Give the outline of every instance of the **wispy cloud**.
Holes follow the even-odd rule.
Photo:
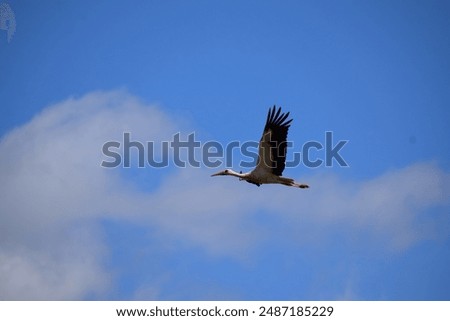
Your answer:
[[[190,169],[166,170],[163,182],[152,191],[143,190],[120,169],[111,170],[99,167],[102,160],[101,147],[105,141],[120,140],[124,131],[131,132],[134,139],[144,141],[169,139],[179,128],[178,123],[155,106],[149,105],[123,91],[95,92],[79,98],[72,98],[47,108],[28,123],[11,131],[0,141],[0,213],[0,283],[0,299],[78,299],[90,297],[105,297],[114,284],[113,274],[107,268],[108,245],[103,238],[98,221],[111,218],[132,224],[153,227],[161,240],[178,240],[193,248],[200,248],[213,257],[228,257],[242,261],[251,260],[254,250],[271,240],[282,236],[298,247],[314,244],[325,244],[338,233],[361,242],[376,243],[395,251],[404,249],[424,239],[449,236],[449,215],[429,214],[430,210],[440,206],[449,209],[450,175],[433,163],[414,164],[406,168],[391,171],[369,181],[353,182],[330,175],[316,175],[308,178],[311,189],[307,191],[278,186],[264,186],[260,188],[229,178],[210,178],[208,169]],[[149,296],[157,299],[159,291],[156,285],[144,285],[137,290],[136,297]]]
[[[366,181],[354,182],[330,175],[313,176],[308,179],[312,187],[308,192],[307,196],[302,195],[301,205],[295,207],[289,199],[294,197],[291,191],[278,195],[285,198],[282,203],[289,204],[282,210],[299,223],[308,224],[304,227],[303,236],[318,232],[315,227],[322,231],[320,235],[324,235],[324,228],[333,229],[344,228],[349,237],[357,239],[361,237],[366,240],[372,239],[378,247],[388,248],[394,251],[404,249],[423,239],[432,239],[450,236],[450,217],[445,214],[444,207],[448,208],[450,201],[450,175],[434,163],[417,163],[401,169],[389,171],[378,177]],[[441,215],[433,215],[428,211],[440,208]]]

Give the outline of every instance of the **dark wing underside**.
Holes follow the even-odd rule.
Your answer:
[[[259,148],[258,167],[263,168],[271,172],[276,175],[281,176],[285,166],[287,147],[287,138],[288,130],[293,119],[287,120],[289,113],[281,113],[281,106],[277,110],[275,105],[268,112],[267,118],[262,137],[260,141]]]

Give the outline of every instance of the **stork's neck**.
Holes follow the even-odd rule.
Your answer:
[[[239,178],[244,179],[248,176],[248,173],[238,173],[234,171],[229,169],[228,171],[228,175],[234,176]]]

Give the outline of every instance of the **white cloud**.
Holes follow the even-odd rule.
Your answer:
[[[395,249],[403,249],[423,239],[439,235],[448,238],[448,217],[426,218],[424,212],[442,204],[448,207],[450,176],[434,164],[416,164],[404,169],[389,172],[382,176],[366,182],[346,182],[330,175],[313,176],[308,179],[311,189],[306,191],[279,186],[264,186],[259,188],[230,178],[209,178],[210,171],[205,169],[160,170],[166,175],[160,186],[150,192],[142,190],[126,176],[126,170],[101,168],[101,148],[104,142],[112,140],[122,141],[122,132],[131,132],[133,140],[144,141],[169,139],[179,128],[178,123],[166,115],[157,107],[145,104],[125,91],[95,92],[76,99],[72,98],[47,108],[28,123],[13,130],[0,140],[0,214],[0,299],[80,299],[88,297],[104,297],[113,284],[113,276],[104,263],[109,253],[97,221],[110,218],[133,224],[155,227],[160,240],[181,240],[185,246],[201,248],[213,256],[227,256],[246,261],[253,250],[265,242],[280,235],[301,245],[326,242],[327,232],[346,226],[343,232],[364,239],[370,234],[374,241]],[[157,285],[149,284],[137,289],[136,297],[150,296],[156,299],[160,292]],[[260,221],[262,211],[275,222],[273,226]]]
[[[320,222],[320,230],[327,226],[335,229],[347,226],[346,230],[355,240],[372,238],[378,247],[387,247],[393,250],[402,250],[423,239],[435,239],[441,237],[448,237],[450,233],[449,226],[450,218],[447,214],[437,217],[431,215],[428,211],[440,206],[448,207],[450,199],[450,175],[433,163],[418,163],[402,169],[389,171],[381,176],[367,181],[359,182],[349,182],[330,176],[318,177],[310,177],[312,188],[308,191],[309,195],[303,201],[303,207],[302,219],[311,224],[308,233],[318,232],[313,228]],[[291,215],[299,218],[299,211],[292,211]]]
[[[28,123],[12,131],[0,141],[0,174],[2,181],[0,188],[0,244],[0,266],[2,266],[0,298],[44,299],[48,298],[77,299],[90,295],[94,296],[104,292],[108,285],[108,272],[102,268],[105,255],[101,238],[92,229],[98,219],[103,217],[128,214],[126,204],[130,201],[126,184],[122,184],[120,173],[101,168],[101,146],[108,140],[121,140],[123,131],[132,131],[134,139],[143,141],[149,137],[159,140],[173,131],[173,125],[159,109],[144,104],[125,92],[118,91],[109,93],[96,92],[77,99],[71,99],[47,108]]]
[[[90,295],[94,297],[104,294],[109,286],[111,275],[108,271],[103,270],[99,262],[104,255],[104,251],[100,247],[101,243],[90,234],[85,233],[75,237],[72,230],[68,235],[64,233],[57,237],[49,237],[41,234],[37,244],[31,244],[26,240],[15,240],[7,244],[3,243],[0,252],[0,280],[2,287],[0,298],[10,300],[39,299],[49,299],[54,300],[82,298]]]

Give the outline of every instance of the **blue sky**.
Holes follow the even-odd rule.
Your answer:
[[[0,120],[1,233],[0,240],[0,299],[17,299],[284,300],[450,300],[450,192],[450,107],[450,4],[445,1],[222,1],[85,1],[10,1],[18,29],[9,43],[6,31],[0,30],[0,102],[3,114]],[[125,130],[136,140],[161,142],[180,132],[184,135],[194,132],[201,141],[259,140],[269,106],[281,105],[295,118],[288,137],[294,142],[290,155],[308,141],[324,142],[325,131],[332,131],[336,140],[350,140],[341,153],[350,167],[286,168],[284,175],[310,184],[310,190],[296,190],[281,186],[255,186],[229,178],[209,178],[216,169],[203,168],[100,168],[102,143],[120,139]]]

